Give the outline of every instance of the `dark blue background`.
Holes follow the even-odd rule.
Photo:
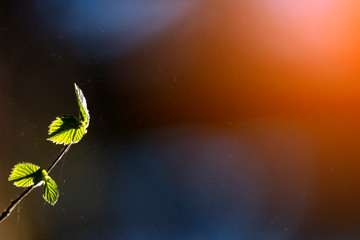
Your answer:
[[[300,98],[287,98],[273,91],[272,81],[285,75],[259,73],[259,69],[271,68],[271,61],[263,61],[258,49],[252,47],[247,23],[231,22],[231,5],[217,1],[144,1],[140,0],[104,1],[8,1],[0,4],[0,122],[1,126],[0,167],[1,206],[5,206],[22,191],[6,181],[13,165],[19,162],[31,162],[47,168],[62,148],[46,141],[48,124],[59,114],[78,114],[73,84],[77,83],[86,96],[91,117],[88,133],[79,144],[74,145],[52,173],[60,189],[60,199],[54,207],[44,204],[40,188],[31,193],[5,222],[0,225],[0,238],[9,240],[58,239],[190,240],[194,239],[223,240],[262,239],[266,240],[297,239],[358,239],[360,218],[357,166],[351,164],[359,159],[358,138],[360,131],[358,118],[352,118],[352,111],[346,111],[340,116],[333,112],[333,107],[315,103],[315,108],[298,107],[308,103]],[[230,29],[231,24],[239,26],[240,48],[232,45]],[[247,19],[248,1],[239,1],[241,14]]]

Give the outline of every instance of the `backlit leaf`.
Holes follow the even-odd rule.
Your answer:
[[[71,144],[79,142],[83,136],[87,132],[87,128],[89,124],[90,117],[89,112],[87,106],[86,100],[81,89],[75,84],[75,91],[80,112],[80,117],[79,119],[75,117],[69,115],[65,115],[58,117],[53,121],[49,127],[48,135],[49,134],[48,140],[49,140],[57,144]]]
[[[59,192],[57,186],[57,185],[53,179],[51,177],[47,176],[46,175],[44,190],[43,194],[43,198],[48,202],[53,205],[56,203],[59,196]]]
[[[81,89],[74,83],[75,87],[75,91],[77,98],[80,111],[80,121],[85,128],[85,129],[88,127],[90,118],[89,112],[87,107],[87,103],[83,93]]]
[[[20,163],[16,165],[15,165],[8,179],[9,181],[13,181],[14,185],[18,186],[19,187],[26,187],[30,186],[34,184],[38,184],[42,179],[42,171],[41,171],[39,166],[29,163]]]
[[[53,121],[49,127],[48,135],[49,134],[48,140],[49,140],[57,144],[65,144],[76,143],[80,141],[80,140],[86,132],[85,128],[80,123],[78,119],[72,116],[68,115],[65,115],[58,117]]]

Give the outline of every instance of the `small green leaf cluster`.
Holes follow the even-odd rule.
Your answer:
[[[53,121],[49,127],[49,136],[48,140],[49,140],[57,144],[73,144],[79,142],[83,136],[83,135],[87,133],[87,128],[89,124],[90,118],[86,100],[81,89],[75,84],[75,91],[77,98],[77,103],[78,101],[80,115],[79,118],[69,115],[63,115],[57,118]]]
[[[49,136],[47,140],[49,140],[57,144],[63,144],[65,145],[74,144],[80,141],[87,132],[87,128],[89,125],[90,117],[86,100],[81,89],[75,84],[75,91],[79,108],[79,118],[69,115],[62,115],[58,117],[50,124],[48,132]],[[13,182],[15,186],[20,187],[40,186],[44,184],[43,198],[48,202],[53,205],[58,201],[59,193],[56,182],[50,177],[45,169],[42,169],[38,166],[31,163],[17,163],[14,167],[8,179],[8,180]]]
[[[36,186],[45,185],[43,195],[44,199],[51,204],[54,205],[58,199],[59,193],[57,186],[55,182],[48,174],[46,170],[42,169],[38,166],[31,163],[18,163],[13,169],[8,179],[9,181],[13,181],[14,185],[20,187],[28,187],[34,185]]]

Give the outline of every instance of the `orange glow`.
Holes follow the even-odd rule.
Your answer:
[[[232,5],[225,10],[227,14],[225,26],[228,31],[224,45],[232,47],[227,64],[230,71],[221,73],[231,79],[231,89],[243,90],[245,84],[238,84],[237,75],[248,80],[246,87],[252,92],[250,97],[255,108],[263,103],[276,109],[281,108],[285,111],[298,111],[311,113],[326,112],[330,114],[337,114],[332,110],[350,112],[359,107],[360,99],[360,76],[359,72],[360,54],[359,16],[360,4],[353,1],[344,2],[319,0],[315,1],[293,1],[265,0],[260,2],[242,3],[236,8]]]

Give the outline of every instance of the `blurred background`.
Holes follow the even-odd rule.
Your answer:
[[[55,207],[45,203],[40,188],[33,191],[0,226],[0,238],[10,240],[66,239],[181,240],[205,239],[210,240],[360,239],[360,17],[360,3],[356,1],[312,0],[297,1],[263,0],[212,1],[208,0],[87,0],[35,1],[3,1],[0,5],[0,165],[0,208],[4,208],[23,190],[6,181],[14,164],[21,162],[31,162],[47,169],[62,148],[46,140],[48,124],[59,114],[78,114],[73,82],[77,83],[86,96],[91,117],[88,133],[79,144],[74,145],[51,174],[58,184],[60,196]]]

